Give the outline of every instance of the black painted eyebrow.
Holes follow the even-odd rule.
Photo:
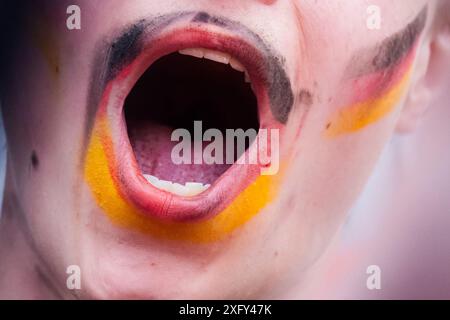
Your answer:
[[[428,6],[425,6],[414,20],[408,24],[405,28],[383,40],[374,47],[369,49],[365,49],[357,53],[351,60],[349,67],[350,73],[359,76],[386,70],[395,66],[411,51],[420,35],[425,28],[428,11]]]

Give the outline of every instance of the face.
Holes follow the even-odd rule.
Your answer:
[[[43,2],[36,15],[27,17],[13,61],[14,73],[8,80],[8,91],[2,103],[9,148],[9,171],[20,210],[24,213],[34,243],[61,295],[75,294],[65,289],[66,267],[80,265],[83,287],[75,295],[98,298],[274,298],[288,291],[291,283],[299,283],[332,239],[368,178],[381,151],[396,126],[414,79],[433,5],[427,0],[401,1],[376,0],[370,2],[379,8],[381,28],[377,29],[377,10],[366,1],[182,1],[90,1],[80,0],[81,30],[67,30],[66,23],[68,2]],[[226,136],[226,129],[256,129],[258,135],[243,153],[219,144],[215,151],[233,159],[235,163],[175,163],[174,152],[181,141],[174,139],[173,130],[183,128],[194,135],[200,120],[204,136]],[[193,159],[211,143],[194,138],[189,150]],[[248,155],[272,154],[268,161],[236,163]]]

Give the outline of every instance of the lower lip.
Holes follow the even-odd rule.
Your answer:
[[[189,47],[202,47],[227,52],[241,60],[247,66],[257,98],[261,117],[261,128],[278,128],[282,134],[282,126],[273,119],[264,115],[270,114],[267,95],[258,63],[253,57],[258,57],[257,51],[244,42],[232,38],[215,35],[202,31],[189,29],[158,39],[158,52],[146,50],[117,76],[107,84],[99,108],[92,133],[85,164],[85,178],[93,193],[95,199],[103,211],[117,224],[167,239],[207,242],[221,239],[248,221],[273,200],[277,192],[280,174],[273,176],[261,176],[259,165],[234,165],[224,174],[205,192],[198,196],[190,198],[180,197],[160,190],[149,184],[141,174],[128,139],[126,127],[123,118],[123,101],[139,77],[156,58],[168,53]]]

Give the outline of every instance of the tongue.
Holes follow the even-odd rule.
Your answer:
[[[183,184],[187,182],[200,182],[204,184],[212,184],[219,176],[225,172],[230,165],[224,164],[215,164],[211,165],[205,164],[174,164],[171,157],[172,150],[179,142],[175,141],[171,141],[172,128],[144,121],[142,122],[133,122],[129,127],[129,134],[130,142],[135,154],[136,159],[143,174],[149,174],[161,179],[178,183]],[[191,148],[192,160],[194,154],[193,143],[191,143]]]

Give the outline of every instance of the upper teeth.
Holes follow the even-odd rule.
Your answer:
[[[180,196],[195,196],[203,192],[211,186],[208,184],[205,185],[199,182],[186,182],[185,185],[165,180],[161,180],[154,176],[146,174],[143,175],[149,183],[161,190],[167,191]]]
[[[226,53],[202,48],[188,48],[186,49],[179,50],[180,54],[193,56],[199,58],[203,58],[207,59],[224,64],[228,64],[234,69],[241,72],[245,72],[245,78],[246,82],[250,82],[249,78],[248,73],[243,65],[237,60]]]

